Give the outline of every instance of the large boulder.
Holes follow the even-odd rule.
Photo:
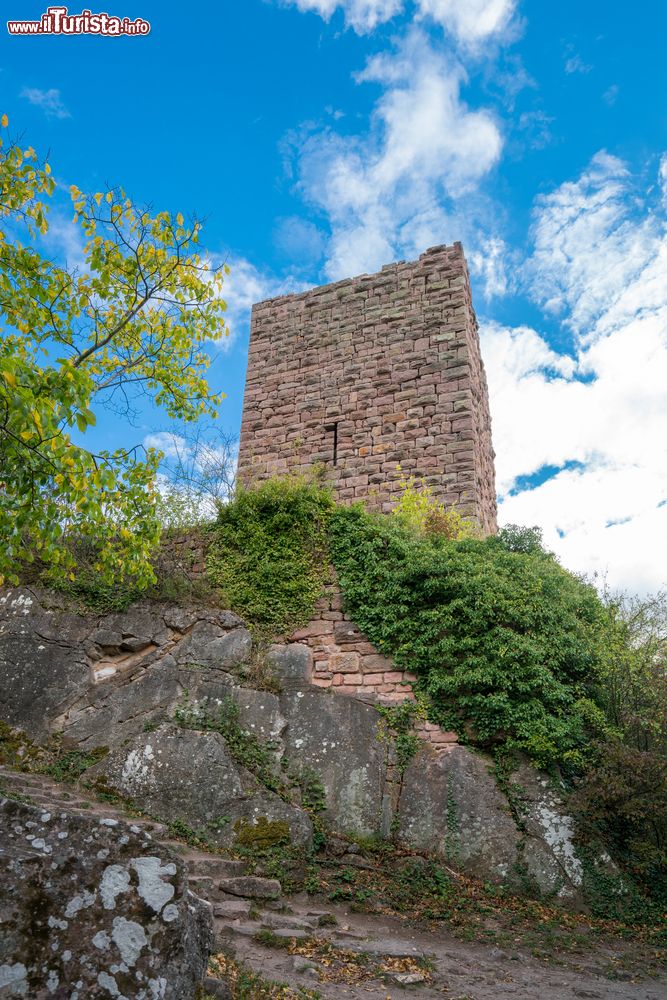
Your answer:
[[[234,845],[240,839],[252,840],[252,828],[259,826],[262,833],[272,830],[297,846],[309,846],[312,836],[312,823],[307,813],[267,788],[245,767],[234,758],[221,733],[186,729],[166,723],[153,732],[137,737],[121,748],[113,751],[86,772],[87,778],[104,782],[127,797],[140,803],[151,814],[167,821],[180,821],[222,847]]]
[[[413,758],[405,772],[398,808],[398,839],[407,845],[461,864],[465,870],[480,877],[501,880],[507,878],[516,859],[520,835],[509,810],[507,801],[489,772],[490,760],[461,746],[455,746],[444,752],[436,753],[426,748]]]
[[[68,1000],[110,1000],[193,1000],[205,972],[212,937],[210,907],[189,891],[180,859],[136,827],[111,819],[48,812],[34,806],[4,799],[0,803],[0,996],[34,998],[62,997]]]
[[[581,902],[582,869],[573,842],[574,829],[562,798],[547,777],[525,763],[511,778],[513,808],[494,777],[492,759],[460,745],[439,754],[426,747],[411,761],[404,776],[398,808],[398,839],[407,846],[439,856],[482,879],[498,882],[519,890],[535,891],[577,905]]]
[[[284,735],[285,755],[290,764],[317,776],[325,791],[326,805],[324,819],[335,832],[366,836],[388,834],[391,821],[387,781],[388,744],[381,737],[380,717],[376,709],[354,699],[311,688],[286,692],[281,698],[281,708],[288,725]]]

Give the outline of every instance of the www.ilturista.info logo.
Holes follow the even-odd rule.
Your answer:
[[[86,8],[79,14],[69,14],[67,7],[53,6],[48,8],[38,21],[21,20],[17,21],[7,21],[7,28],[10,35],[87,34],[94,34],[114,37],[147,35],[150,31],[150,23],[140,18],[132,20],[127,17],[119,17],[103,13],[94,14]]]

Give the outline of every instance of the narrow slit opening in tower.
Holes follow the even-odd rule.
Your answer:
[[[333,465],[337,466],[338,433],[338,422],[328,424],[323,428],[327,432],[333,432]]]

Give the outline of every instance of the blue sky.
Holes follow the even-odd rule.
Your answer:
[[[238,431],[247,348],[249,305],[257,299],[370,270],[396,259],[413,258],[429,245],[462,240],[470,263],[491,395],[501,520],[542,525],[547,541],[575,571],[607,573],[611,585],[646,590],[661,587],[667,580],[667,94],[664,43],[667,32],[667,5],[653,0],[629,10],[619,2],[545,4],[536,0],[228,0],[185,5],[116,0],[106,11],[151,21],[149,37],[123,39],[88,37],[2,38],[0,88],[12,128],[48,157],[60,184],[90,190],[120,183],[136,201],[206,216],[205,243],[213,256],[229,260],[230,342],[216,353],[210,382],[228,394],[219,419],[226,430]],[[118,447],[168,430],[167,418],[146,406],[132,426],[101,415],[95,446]],[[78,244],[65,201],[54,217],[49,246],[54,255],[76,259]],[[7,0],[6,17],[39,17],[46,5]]]

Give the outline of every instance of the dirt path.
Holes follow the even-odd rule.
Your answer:
[[[433,930],[411,929],[396,918],[352,913],[340,905],[293,896],[287,902],[294,917],[320,913],[324,907],[338,919],[338,928],[313,932],[322,940],[331,942],[337,948],[368,956],[367,966],[382,965],[385,955],[400,959],[409,956],[418,972],[402,974],[423,979],[413,983],[392,981],[392,973],[384,979],[366,978],[357,983],[327,982],[333,970],[318,961],[317,950],[297,942],[294,947],[307,955],[291,954],[275,946],[263,946],[248,934],[249,927],[240,921],[228,928],[222,939],[234,949],[236,957],[266,978],[317,991],[324,998],[344,997],[371,1000],[398,1000],[409,995],[425,1000],[490,1000],[506,995],[522,1000],[565,1000],[569,998],[602,998],[606,1000],[666,1000],[667,984],[664,979],[633,982],[631,973],[618,968],[615,981],[607,978],[617,956],[603,951],[592,958],[582,954],[578,969],[573,967],[572,955],[566,957],[566,966],[545,963],[534,958],[519,946],[511,951],[458,940],[441,927]],[[314,968],[302,968],[304,961],[311,961]]]
[[[506,995],[522,1000],[569,1000],[573,998],[599,998],[603,1000],[667,1000],[667,978],[642,978],[641,949],[633,949],[632,942],[609,939],[583,943],[580,953],[552,954],[549,963],[532,955],[521,932],[513,937],[511,946],[462,940],[443,923],[417,925],[395,915],[354,912],[348,903],[333,902],[324,895],[301,893],[282,897],[279,882],[247,873],[246,863],[193,848],[171,837],[168,827],[147,817],[128,816],[121,809],[95,799],[94,792],[59,783],[41,774],[24,774],[0,766],[0,791],[40,805],[124,819],[149,830],[154,839],[176,851],[187,865],[191,889],[211,904],[219,952],[234,958],[260,977],[292,986],[292,997],[355,998],[362,1000],[399,1000],[411,995],[422,1000],[493,1000]],[[268,991],[258,984],[257,997],[285,997],[290,994]],[[218,996],[231,996],[221,984]]]

